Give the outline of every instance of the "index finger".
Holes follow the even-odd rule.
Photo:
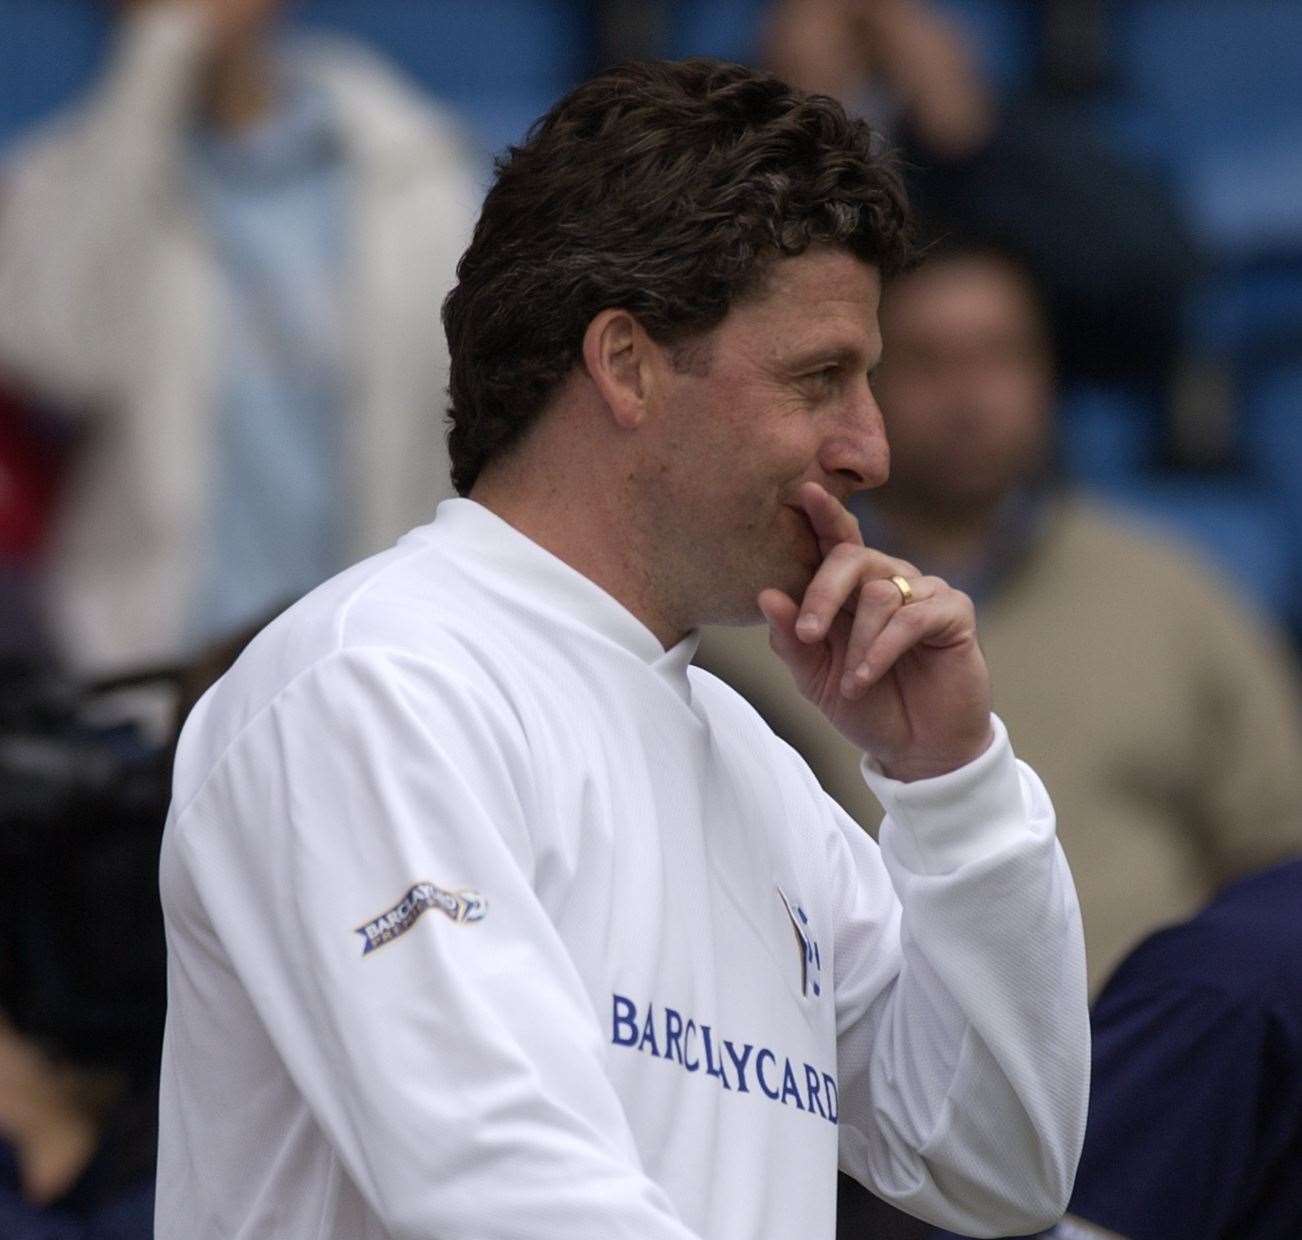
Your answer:
[[[810,481],[801,485],[798,494],[798,499],[808,518],[819,543],[821,553],[825,556],[835,547],[844,543],[860,546],[864,545],[858,521],[843,504],[818,483]]]

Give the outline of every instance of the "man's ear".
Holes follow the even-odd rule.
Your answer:
[[[608,308],[598,313],[589,324],[583,339],[583,362],[589,377],[597,389],[617,425],[624,429],[634,429],[646,419],[655,384],[655,370],[660,350],[631,313],[621,308]]]

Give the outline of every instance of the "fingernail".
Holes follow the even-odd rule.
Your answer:
[[[797,630],[800,635],[806,637],[816,637],[819,633],[820,625],[817,617],[811,614],[806,614],[800,618],[797,624]]]
[[[850,696],[857,690],[858,686],[855,672],[847,671],[843,676],[841,684],[841,692],[843,696]]]

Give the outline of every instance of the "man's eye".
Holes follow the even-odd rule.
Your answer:
[[[826,367],[808,374],[806,379],[820,386],[827,386],[836,380],[839,374],[839,368],[834,367]]]

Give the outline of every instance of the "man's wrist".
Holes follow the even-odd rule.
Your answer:
[[[993,724],[988,721],[984,736],[979,742],[942,753],[912,755],[895,759],[876,758],[874,765],[886,777],[900,783],[910,783],[946,775],[961,769],[982,756],[994,742],[996,734]]]
[[[862,764],[863,777],[888,815],[880,836],[884,848],[889,846],[904,865],[915,872],[933,874],[953,872],[968,863],[1025,840],[1033,819],[1039,823],[1034,832],[1052,825],[1052,809],[1035,775],[1016,761],[1003,723],[992,715],[995,739],[985,752],[964,767],[935,778],[906,783],[892,779],[867,757]]]

